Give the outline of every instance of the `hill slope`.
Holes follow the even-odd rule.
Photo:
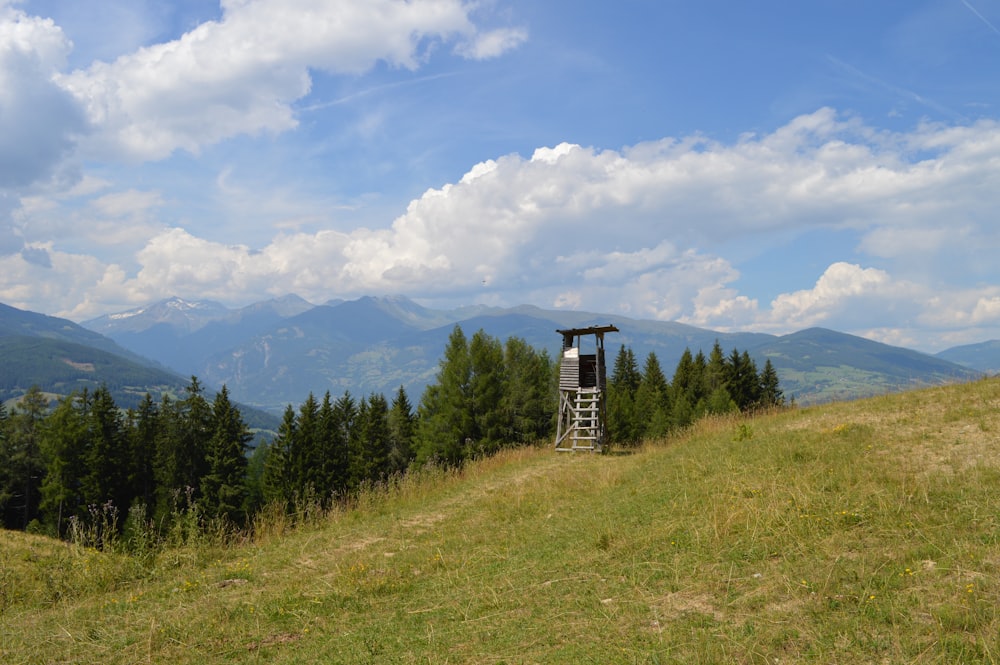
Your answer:
[[[67,395],[75,390],[92,389],[102,384],[107,385],[118,405],[124,408],[135,406],[147,391],[157,399],[165,392],[179,394],[187,382],[180,376],[120,346],[111,340],[66,320],[17,309],[0,304],[0,402],[21,396],[30,386],[37,386],[44,392],[59,395]]]
[[[112,339],[65,319],[16,308],[0,303],[0,337],[33,337],[77,344],[87,346],[117,355],[139,364],[154,365],[151,361],[115,343]]]
[[[37,386],[44,392],[66,396],[76,390],[93,389],[103,384],[107,386],[121,408],[135,407],[147,391],[157,399],[164,392],[179,394],[186,383],[178,376],[163,370],[135,363],[116,354],[85,345],[37,337],[18,336],[14,337],[0,337],[0,402],[19,396],[33,386]]]
[[[939,358],[972,369],[991,374],[1000,373],[1000,340],[992,340],[976,344],[966,345],[950,348],[935,355]]]
[[[19,309],[0,304],[0,401],[6,401],[19,397],[32,386],[38,386],[43,392],[59,396],[68,395],[75,390],[92,389],[102,385],[107,386],[119,408],[135,407],[147,392],[158,402],[164,394],[180,395],[190,382],[190,374],[182,376],[152,361],[122,347],[110,339],[66,320]],[[275,431],[280,421],[275,415],[241,404],[241,411],[247,424],[266,433]]]
[[[811,328],[774,339],[752,348],[751,353],[760,363],[769,358],[778,372],[784,392],[790,396],[794,395],[804,404],[871,396],[924,386],[971,380],[979,375],[977,371],[922,353],[820,328]]]
[[[275,515],[259,523],[254,542],[228,548],[202,540],[139,559],[70,548],[24,534],[0,534],[0,660],[11,662],[127,663],[304,662],[554,662],[865,662],[992,663],[1000,631],[998,518],[1000,381],[992,380],[796,410],[749,420],[706,420],[684,436],[626,455],[559,455],[547,449],[514,450],[451,474],[432,470],[405,480],[388,496],[365,495],[350,511],[312,517],[295,531]]]

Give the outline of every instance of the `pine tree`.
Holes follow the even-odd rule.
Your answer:
[[[388,416],[389,433],[390,439],[389,474],[399,474],[405,472],[413,459],[413,445],[416,428],[416,418],[407,394],[403,386],[400,386],[392,402]]]
[[[358,415],[358,406],[351,394],[346,392],[332,404],[329,421],[324,421],[323,429],[327,438],[327,451],[326,462],[328,470],[327,474],[330,496],[344,498],[347,494],[351,485],[350,452],[351,435]]]
[[[705,410],[706,414],[719,415],[734,412],[739,410],[737,405],[724,387],[717,387],[707,398],[705,404]]]
[[[553,365],[546,351],[538,352],[519,337],[509,337],[504,346],[505,384],[504,388],[503,417],[505,429],[505,439],[512,443],[519,444],[531,443],[551,435],[553,419],[557,408],[553,369]]]
[[[715,340],[712,350],[709,355],[706,367],[704,384],[707,395],[705,399],[705,413],[712,414],[723,414],[738,410],[738,406],[731,396],[728,386],[728,372],[726,359],[719,341]]]
[[[633,398],[635,393],[638,389],[642,379],[633,351],[628,347],[622,344],[616,358],[611,379],[611,383],[619,390]]]
[[[334,444],[337,435],[332,398],[330,392],[326,391],[320,404],[317,414],[317,434],[316,438],[317,468],[316,485],[324,501],[325,506],[332,502],[338,491],[337,475],[334,471],[335,464],[332,458],[335,453]]]
[[[690,400],[694,408],[694,415],[695,419],[699,418],[705,414],[707,410],[707,399],[709,395],[707,376],[708,370],[708,362],[703,352],[699,349],[692,362],[692,374]]]
[[[207,456],[208,472],[203,479],[204,511],[208,517],[226,520],[232,524],[241,525],[245,522],[248,495],[246,479],[247,462],[246,451],[252,436],[239,411],[230,401],[226,385],[216,395],[212,408],[212,436],[209,442]]]
[[[304,402],[300,405],[295,433],[291,450],[292,472],[296,489],[300,495],[310,494],[322,497],[329,491],[324,486],[322,448],[319,415],[319,405],[311,391]]]
[[[82,491],[84,502],[91,505],[112,505],[117,509],[119,519],[124,519],[132,499],[129,486],[129,465],[128,444],[121,415],[109,390],[103,385],[94,391],[85,420],[88,440],[85,460],[86,473],[82,480]]]
[[[470,369],[469,390],[472,424],[472,454],[487,455],[494,453],[504,442],[504,414],[502,409],[505,383],[503,349],[500,341],[486,334],[481,328],[472,338],[469,347],[469,359]]]
[[[726,387],[726,359],[720,343],[716,338],[708,358],[705,374],[705,389],[708,394],[712,394],[719,389]]]
[[[612,376],[608,387],[607,402],[607,425],[609,432],[609,438],[613,441],[626,444],[635,444],[642,436],[640,417],[636,412],[635,397],[641,383],[641,378],[634,354],[630,348],[622,345],[615,361]]]
[[[727,359],[727,380],[726,384],[732,398],[740,410],[745,411],[757,404],[760,398],[760,384],[755,364],[746,350],[740,353],[735,347]]]
[[[695,410],[693,405],[691,404],[688,392],[675,393],[671,407],[670,420],[672,429],[683,429],[695,421]]]
[[[676,366],[672,381],[672,387],[675,399],[682,395],[687,396],[689,403],[691,397],[695,392],[695,383],[697,378],[693,355],[689,348],[685,348],[683,353]]]
[[[43,422],[48,408],[48,400],[37,386],[32,386],[19,401],[6,421],[7,436],[1,441],[0,458],[3,462],[0,466],[0,515],[6,528],[25,529],[40,515],[41,482],[45,469],[40,448]]]
[[[294,497],[294,485],[292,455],[292,447],[296,434],[296,416],[293,408],[289,403],[284,411],[282,421],[278,429],[277,435],[267,447],[263,463],[262,482],[262,498],[265,504],[277,502],[290,507]]]
[[[131,494],[151,511],[155,498],[155,475],[156,443],[160,426],[158,409],[150,394],[146,393],[139,406],[128,414],[126,430],[128,434],[131,464],[130,466]]]
[[[767,407],[784,406],[784,397],[783,392],[780,388],[778,375],[769,357],[765,362],[765,366],[760,376],[760,399],[762,406]]]
[[[426,388],[419,407],[418,446],[418,462],[436,461],[451,466],[460,465],[468,455],[466,440],[471,440],[474,433],[470,394],[471,366],[467,338],[457,324],[450,335],[440,366],[437,381]]]
[[[388,474],[389,464],[390,438],[388,422],[388,404],[382,395],[373,393],[366,399],[362,399],[357,408],[357,416],[351,432],[351,488],[358,488],[367,483],[375,483],[384,481]]]
[[[86,475],[85,458],[88,440],[85,418],[89,394],[85,391],[81,394],[75,393],[61,400],[49,416],[45,419],[40,448],[45,468],[44,477],[41,488],[41,510],[45,517],[45,522],[50,532],[59,537],[63,536],[65,523],[72,516],[83,517],[81,508],[85,505],[80,487],[80,480]]]
[[[667,414],[667,394],[668,386],[655,352],[650,352],[647,357],[644,366],[639,387],[635,395],[634,407],[637,433],[640,438],[657,438],[666,435],[669,429],[669,418]]]
[[[160,407],[160,419],[161,425],[156,443],[157,517],[162,518],[169,514],[181,495],[190,495],[197,502],[201,497],[201,481],[208,472],[207,452],[212,434],[212,410],[202,393],[202,387],[196,376],[192,376],[184,398],[178,401],[172,401],[165,395]]]

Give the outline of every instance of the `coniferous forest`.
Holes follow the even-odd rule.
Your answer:
[[[85,530],[100,547],[103,529],[118,533],[138,526],[163,533],[183,523],[238,531],[250,527],[254,515],[266,506],[291,512],[306,504],[325,508],[351,499],[360,489],[385,483],[414,467],[432,464],[456,468],[468,459],[490,455],[505,447],[543,443],[552,437],[557,407],[557,363],[516,336],[502,342],[480,330],[469,339],[457,325],[449,337],[436,378],[415,406],[402,386],[393,396],[311,395],[297,408],[287,406],[275,437],[257,441],[224,386],[211,399],[195,376],[182,394],[155,403],[149,395],[135,408],[120,409],[105,386],[52,401],[35,387],[9,410],[0,405],[0,518],[3,526],[70,538]],[[624,446],[668,435],[704,416],[780,406],[785,402],[770,360],[760,372],[746,351],[724,354],[717,342],[708,356],[685,352],[669,380],[652,352],[640,367],[631,349],[622,345],[608,380],[608,429],[611,443]]]

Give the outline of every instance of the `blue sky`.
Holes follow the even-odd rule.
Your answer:
[[[293,292],[317,304],[333,298],[402,294],[430,306],[533,304],[679,321],[716,330],[785,333],[816,325],[929,351],[1000,337],[1000,85],[1000,0],[746,2],[457,0],[312,0],[138,1],[0,0],[0,302],[79,320],[177,295],[239,306]]]

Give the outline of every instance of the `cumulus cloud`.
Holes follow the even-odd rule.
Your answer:
[[[59,27],[49,20],[32,17],[10,6],[0,5],[0,189],[23,187],[50,177],[60,162],[73,146],[76,136],[85,130],[83,115],[72,97],[52,80],[65,63],[71,44]]]
[[[87,146],[92,153],[123,156],[138,160],[161,159],[180,149],[196,153],[203,146],[235,135],[286,131],[298,123],[290,103],[307,95],[311,88],[310,68],[337,74],[360,74],[381,61],[395,67],[415,69],[422,64],[435,44],[453,41],[460,56],[479,59],[498,55],[523,42],[525,33],[517,29],[479,30],[470,17],[470,6],[458,0],[414,0],[404,3],[391,0],[356,0],[331,3],[320,0],[234,0],[222,2],[222,19],[205,22],[173,41],[145,47],[109,63],[100,62],[58,78],[61,85],[74,94],[99,130]]]
[[[795,328],[812,327],[843,313],[845,308],[864,299],[878,298],[894,302],[899,294],[899,288],[885,271],[842,262],[838,262],[828,267],[813,288],[780,295],[771,304],[771,315],[773,320]]]
[[[1000,330],[1000,294],[972,284],[954,284],[941,293],[941,248],[990,261],[1000,236],[990,211],[1000,202],[1000,125],[987,121],[963,128],[922,126],[908,134],[877,133],[856,120],[823,108],[774,131],[725,144],[702,137],[669,138],[616,150],[600,150],[566,143],[537,149],[531,156],[506,155],[474,165],[458,181],[425,191],[387,227],[280,234],[257,248],[211,242],[181,228],[157,230],[135,255],[136,271],[109,265],[86,292],[88,304],[125,300],[136,304],[175,293],[234,302],[293,292],[314,301],[374,293],[403,293],[419,298],[511,304],[524,303],[617,312],[644,318],[671,319],[711,328],[784,332],[822,324],[885,339],[905,339],[919,325],[946,332],[960,325]],[[783,293],[765,302],[741,289],[741,269],[725,256],[727,248],[780,234],[785,238],[816,229],[850,232],[858,241],[855,258],[830,262],[812,287]],[[93,205],[107,216],[136,206],[154,209],[160,200],[149,192],[125,192],[100,196]],[[53,271],[69,259],[51,251]],[[941,232],[943,219],[952,232]]]

